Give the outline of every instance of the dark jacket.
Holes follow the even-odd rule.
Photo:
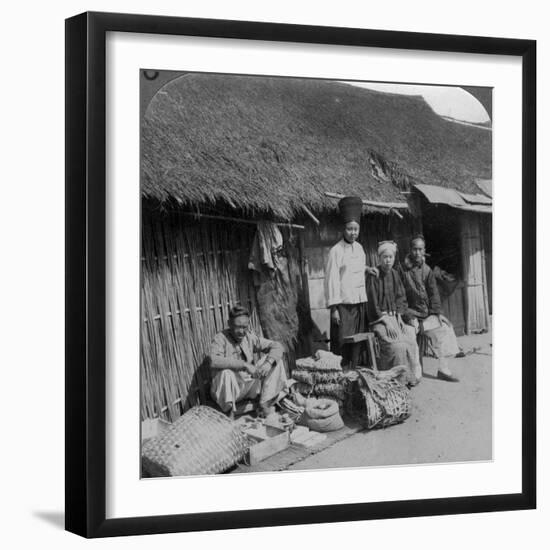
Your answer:
[[[420,319],[425,318],[432,314],[439,315],[441,312],[441,301],[435,277],[431,268],[424,262],[420,265],[416,265],[408,255],[402,265],[400,266],[399,271],[404,287],[409,308],[409,313]]]
[[[368,314],[368,318],[371,323],[378,321],[384,314],[400,314],[402,315],[407,313],[407,301],[405,291],[399,274],[395,269],[391,269],[388,273],[384,273],[380,266],[378,266],[379,276],[369,275],[367,281],[367,293],[368,299],[367,304]]]

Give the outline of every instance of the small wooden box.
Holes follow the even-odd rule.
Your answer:
[[[290,443],[290,435],[288,431],[273,426],[265,425],[265,433],[259,433],[255,430],[251,433],[246,433],[252,442],[249,451],[249,465],[255,465],[269,457],[289,447]]]

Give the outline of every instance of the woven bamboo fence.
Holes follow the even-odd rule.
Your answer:
[[[161,215],[144,210],[142,224],[141,341],[141,418],[161,417],[172,422],[188,408],[205,402],[209,385],[209,374],[205,361],[211,341],[216,332],[226,327],[229,308],[239,303],[251,310],[251,329],[262,335],[252,281],[247,264],[255,226],[214,221],[196,222],[191,218],[172,213]]]
[[[461,215],[461,247],[465,286],[465,302],[466,334],[473,332],[489,329],[489,305],[487,281],[485,251],[483,246],[480,225],[480,214],[466,212]]]

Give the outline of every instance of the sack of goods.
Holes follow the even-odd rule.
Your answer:
[[[297,382],[295,390],[306,396],[312,396],[322,398],[328,398],[336,400],[341,407],[344,399],[344,391],[341,380],[342,378],[341,356],[335,355],[326,351],[318,350],[314,357],[303,358],[296,361],[296,368],[292,371],[292,376]]]
[[[159,437],[148,440],[142,447],[142,468],[144,477],[160,477],[214,474],[223,472],[238,462],[248,450],[248,440],[237,425],[222,413],[207,406],[198,406],[189,410],[175,422]]]
[[[362,424],[369,429],[376,428],[382,428],[402,422],[411,415],[411,394],[405,384],[407,370],[407,366],[397,366],[387,371],[375,372],[366,368],[357,369],[354,380],[348,379],[351,395],[347,402],[348,412]]]
[[[340,414],[338,404],[335,400],[327,399],[319,399],[311,398],[306,401],[305,409],[298,422],[311,430],[319,432],[327,432],[339,430],[345,426]]]

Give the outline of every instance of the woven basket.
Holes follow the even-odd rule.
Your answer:
[[[358,378],[353,390],[350,402],[350,412],[364,425],[368,428],[382,428],[402,422],[411,415],[411,401],[410,392],[397,376],[393,378],[386,376],[379,378],[369,369],[358,369]]]
[[[215,474],[223,472],[238,462],[244,455],[248,447],[247,438],[236,425],[223,414],[209,407],[199,406],[189,410],[170,426],[162,436],[147,441],[142,447],[142,468],[145,476],[158,477]]]

